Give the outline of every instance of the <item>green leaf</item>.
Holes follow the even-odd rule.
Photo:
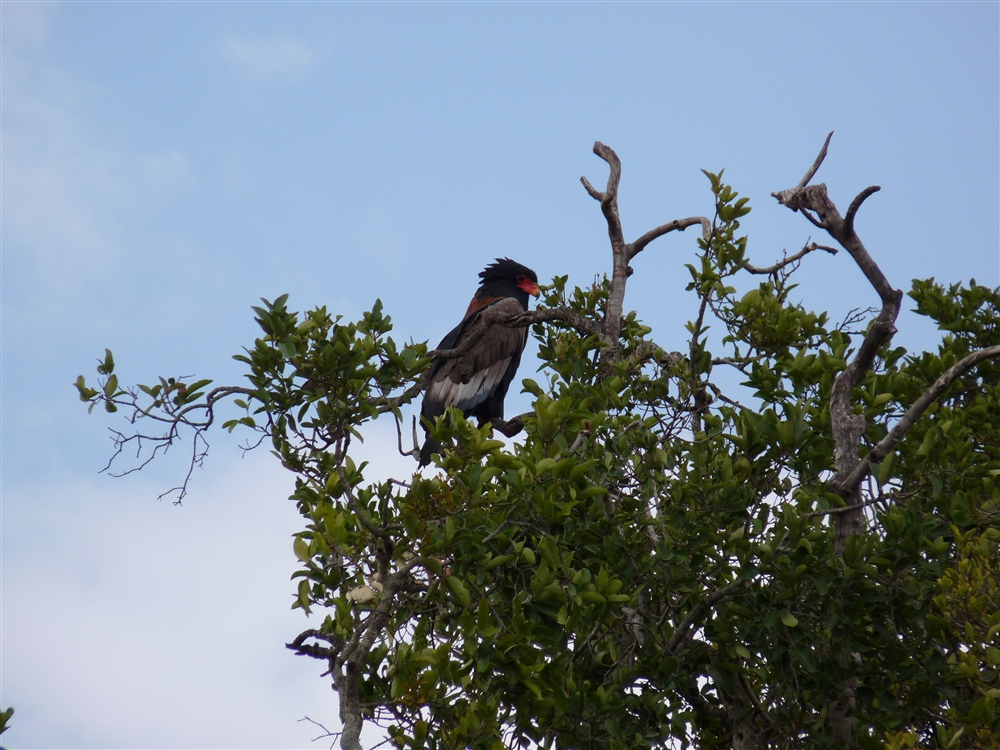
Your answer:
[[[790,628],[798,627],[797,626],[799,622],[797,618],[789,612],[784,612],[781,616],[781,620],[783,624]]]
[[[97,368],[98,373],[104,375],[110,375],[113,373],[115,365],[112,353],[109,349],[105,349],[105,357],[100,363]]]
[[[448,575],[445,579],[446,584],[459,603],[464,607],[469,607],[471,603],[471,597],[467,588],[461,579],[454,575]]]
[[[309,561],[312,558],[309,550],[309,545],[300,535],[295,535],[293,543],[293,550],[298,560],[305,562]]]

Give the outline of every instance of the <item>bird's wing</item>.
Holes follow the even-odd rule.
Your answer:
[[[527,330],[523,327],[515,328],[497,324],[491,326],[463,357],[435,361],[430,375],[421,412],[425,418],[431,419],[443,413],[448,404],[468,413],[486,401],[502,384],[505,390],[514,372],[507,373],[512,364],[516,368],[527,339]],[[442,340],[438,348],[455,348],[474,329],[484,310],[479,310],[468,317]],[[501,316],[523,313],[525,308],[514,298],[504,298],[487,307]]]

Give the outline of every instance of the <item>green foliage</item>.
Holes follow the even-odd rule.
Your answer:
[[[427,351],[425,344],[396,345],[380,301],[355,324],[319,310],[292,314],[284,296],[255,309],[263,335],[242,355],[250,386],[206,393],[209,382],[166,379],[129,393],[118,387],[110,352],[100,364],[101,387],[76,382],[84,402],[174,414],[228,396],[242,413],[223,426],[256,431],[297,479],[293,497],[304,523],[295,539],[294,606],[325,616],[295,647],[328,663],[344,706],[384,725],[397,747],[418,748],[733,746],[735,732],[751,731],[759,747],[835,747],[826,717],[851,683],[855,732],[862,747],[995,747],[1000,739],[1000,568],[998,556],[1000,497],[1000,368],[988,360],[963,376],[873,471],[864,491],[869,526],[836,553],[832,517],[843,510],[843,499],[826,484],[836,467],[829,404],[834,383],[860,341],[857,334],[794,301],[793,263],[746,288],[747,246],[738,221],[750,208],[718,175],[707,174],[715,200],[714,221],[689,268],[693,309],[687,353],[665,353],[633,312],[623,317],[617,359],[602,358],[608,343],[561,318],[532,326],[542,364],[540,379],[523,381],[534,401],[518,443],[510,449],[454,413],[433,428],[443,447],[437,471],[373,483],[349,453],[366,422],[392,415],[418,394]],[[911,293],[919,313],[932,317],[946,334],[937,353],[885,348],[854,394],[855,411],[866,419],[868,445],[876,443],[941,373],[971,351],[1000,343],[1000,295],[994,290],[917,281]],[[542,308],[563,308],[600,328],[608,306],[609,282],[570,290],[561,276],[546,288]]]

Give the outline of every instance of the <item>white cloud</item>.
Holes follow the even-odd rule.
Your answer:
[[[5,520],[3,650],[5,702],[16,707],[8,742],[18,746],[91,747],[305,747],[315,734],[314,728],[298,722],[306,713],[331,724],[337,706],[318,662],[295,657],[282,646],[310,623],[299,610],[291,611],[291,536],[300,523],[290,500],[291,476],[263,451],[246,460],[232,459],[212,472],[213,481],[196,486],[184,508],[156,502],[153,482],[84,478],[62,486],[40,484],[5,489]]]
[[[261,36],[241,35],[230,31],[222,38],[222,48],[226,59],[254,82],[263,83],[272,83],[277,81],[298,79],[310,71],[320,60],[322,56],[320,48],[304,40],[285,35],[271,36]]]
[[[295,656],[282,645],[325,616],[321,611],[308,618],[290,607],[294,590],[291,536],[303,523],[290,499],[294,477],[263,449],[240,458],[218,446],[195,478],[182,509],[154,499],[171,480],[144,473],[117,480],[102,475],[57,482],[43,477],[4,489],[3,703],[17,710],[6,740],[14,747],[309,747],[321,731],[300,719],[306,716],[338,730],[338,703],[320,662]],[[354,443],[354,459],[371,461],[368,479],[409,478],[417,463],[398,454],[391,417],[365,427],[365,443]],[[364,732],[371,747],[383,738],[375,727]]]

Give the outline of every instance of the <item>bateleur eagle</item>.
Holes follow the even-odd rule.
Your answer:
[[[434,360],[430,371],[421,410],[425,429],[450,406],[460,409],[466,417],[476,417],[480,424],[503,419],[505,395],[518,367],[527,339],[527,328],[493,325],[462,357]],[[529,295],[537,297],[539,293],[536,273],[530,269],[507,258],[498,259],[479,274],[481,282],[460,324],[444,337],[437,348],[443,350],[458,347],[489,307],[510,305],[512,314],[528,310]],[[420,467],[427,465],[439,446],[428,434],[420,452]]]

